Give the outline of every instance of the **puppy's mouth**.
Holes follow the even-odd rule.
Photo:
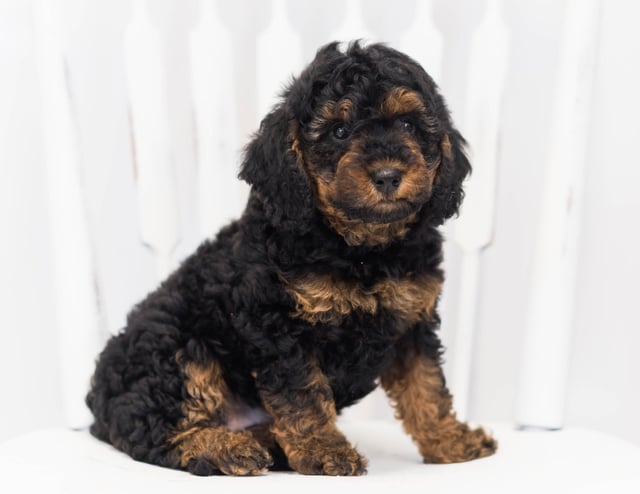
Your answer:
[[[422,205],[423,201],[412,201],[405,199],[397,199],[395,200],[384,200],[375,205],[365,207],[354,205],[344,201],[334,201],[333,206],[344,213],[350,219],[372,224],[388,224],[398,222],[407,219],[419,211]]]

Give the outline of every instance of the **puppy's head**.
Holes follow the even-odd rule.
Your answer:
[[[385,245],[401,238],[420,220],[437,226],[457,212],[462,196],[462,181],[471,169],[462,149],[464,141],[452,124],[444,102],[432,80],[419,65],[408,57],[383,45],[362,46],[355,42],[343,53],[336,42],[319,50],[315,59],[288,88],[281,103],[263,121],[260,129],[247,149],[240,176],[253,186],[255,196],[261,201],[272,220],[280,226],[303,230],[310,227],[317,214],[350,245]]]

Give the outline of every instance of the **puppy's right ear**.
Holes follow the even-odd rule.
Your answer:
[[[458,213],[459,207],[464,197],[463,182],[472,169],[464,151],[465,139],[451,126],[440,142],[441,160],[434,183],[432,194],[427,207],[432,223],[440,226],[445,220]]]
[[[261,123],[259,130],[245,150],[244,160],[238,176],[252,186],[252,192],[261,203],[271,223],[281,229],[289,229],[304,230],[309,228],[314,212],[314,204],[310,185],[302,166],[300,153],[297,143],[297,122],[292,118],[288,118],[284,106],[280,105],[265,117]]]

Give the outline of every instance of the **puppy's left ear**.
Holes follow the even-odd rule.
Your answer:
[[[245,151],[245,156],[238,176],[252,186],[252,193],[261,203],[271,223],[281,229],[295,229],[299,231],[309,228],[314,211],[313,200],[310,184],[302,167],[300,152],[297,143],[297,122],[287,116],[285,109],[282,105],[277,107],[263,119],[259,129]]]
[[[459,208],[464,196],[463,181],[472,170],[464,151],[465,141],[458,131],[452,128],[445,133],[440,143],[441,162],[434,181],[433,191],[427,207],[432,223],[439,225],[452,216],[458,213]]]

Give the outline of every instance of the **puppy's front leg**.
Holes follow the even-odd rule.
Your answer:
[[[367,461],[351,445],[335,425],[336,413],[332,392],[326,377],[315,363],[291,367],[291,361],[283,361],[275,364],[256,376],[257,385],[265,408],[273,419],[272,432],[285,454],[292,469],[304,474],[347,475],[360,475],[366,472]]]
[[[452,409],[452,399],[444,381],[443,373],[436,357],[428,357],[416,350],[412,349],[407,352],[398,353],[391,365],[381,378],[381,383],[396,409],[396,415],[403,423],[405,430],[415,441],[423,458],[426,463],[448,463],[463,462],[493,454],[497,447],[496,441],[481,428],[472,429],[465,423],[458,421]]]

